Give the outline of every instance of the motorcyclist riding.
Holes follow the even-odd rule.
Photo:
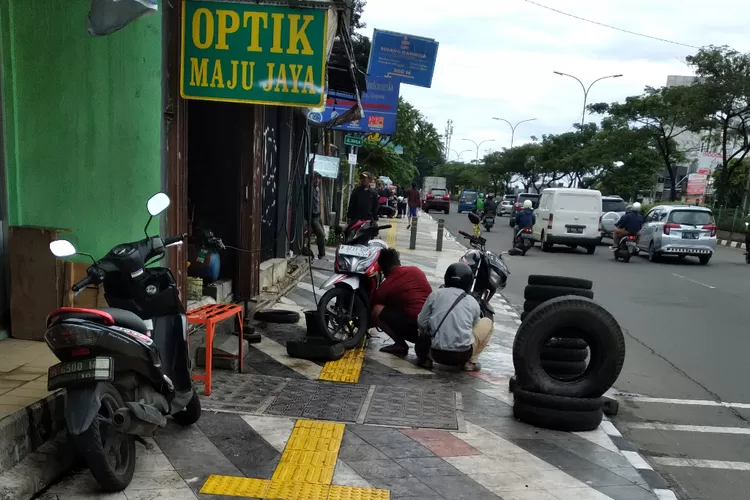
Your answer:
[[[486,194],[486,200],[484,204],[484,210],[485,214],[490,213],[496,216],[497,212],[497,204],[494,199],[493,194]]]
[[[641,203],[635,202],[627,212],[619,219],[613,232],[613,244],[612,248],[616,249],[622,237],[632,235],[638,239],[640,235],[640,231],[643,224],[643,218],[641,214]]]
[[[533,210],[533,205],[532,201],[527,199],[523,204],[523,209],[516,214],[516,224],[518,228],[517,234],[527,227],[533,227],[536,221],[536,217]]]
[[[476,203],[476,213],[479,214],[484,210],[485,204],[485,197],[484,193],[479,193]]]

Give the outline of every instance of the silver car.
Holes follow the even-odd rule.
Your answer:
[[[507,215],[511,214],[513,208],[513,204],[516,200],[516,196],[512,195],[504,195],[499,207],[500,211],[500,216]]]
[[[709,208],[685,205],[663,205],[653,207],[645,216],[638,248],[648,251],[649,261],[656,262],[663,256],[670,255],[682,258],[689,256],[696,256],[702,265],[708,264],[715,250],[717,238],[717,228],[713,214]]]
[[[626,203],[620,196],[602,196],[602,215],[612,212],[616,213],[620,218],[626,212]],[[601,234],[602,238],[612,238],[612,233],[606,230],[600,225]]]

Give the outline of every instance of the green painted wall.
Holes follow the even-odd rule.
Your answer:
[[[5,0],[0,3],[0,37],[3,77],[4,120],[8,190],[8,219],[11,225],[38,225],[73,229],[71,239],[80,250],[100,256],[117,243],[142,238],[147,214],[145,207],[147,198],[161,188],[161,14],[140,19],[108,37],[90,37],[85,30],[90,0]]]

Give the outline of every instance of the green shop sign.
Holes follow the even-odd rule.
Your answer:
[[[257,4],[201,1],[183,1],[182,38],[181,95],[188,99],[294,106],[321,107],[324,103],[324,92],[327,34],[327,11],[320,9],[298,9]]]

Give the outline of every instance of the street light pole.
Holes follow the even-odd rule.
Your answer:
[[[510,147],[511,149],[513,148],[515,131],[516,127],[522,123],[538,120],[534,118],[522,120],[518,122],[514,125],[509,121],[503,118],[495,117],[493,117],[494,120],[503,121],[508,124],[511,128],[512,132]]]
[[[487,140],[482,141],[478,143],[470,139],[462,139],[463,141],[467,141],[473,143],[476,147],[476,161],[478,162],[479,151],[482,144],[486,142],[494,142],[494,140],[493,139]]]
[[[583,110],[582,113],[581,126],[583,126],[585,122],[586,107],[587,103],[588,94],[594,84],[602,80],[612,78],[618,78],[624,76],[621,74],[617,74],[604,76],[596,79],[587,87],[584,84],[580,79],[572,75],[565,73],[557,71],[552,72],[556,74],[562,76],[566,76],[574,79],[580,84],[584,94]]]
[[[469,149],[458,152],[455,150],[453,149],[449,150],[452,151],[457,157],[457,161],[460,161],[461,155],[467,152],[468,152],[472,151]]]

